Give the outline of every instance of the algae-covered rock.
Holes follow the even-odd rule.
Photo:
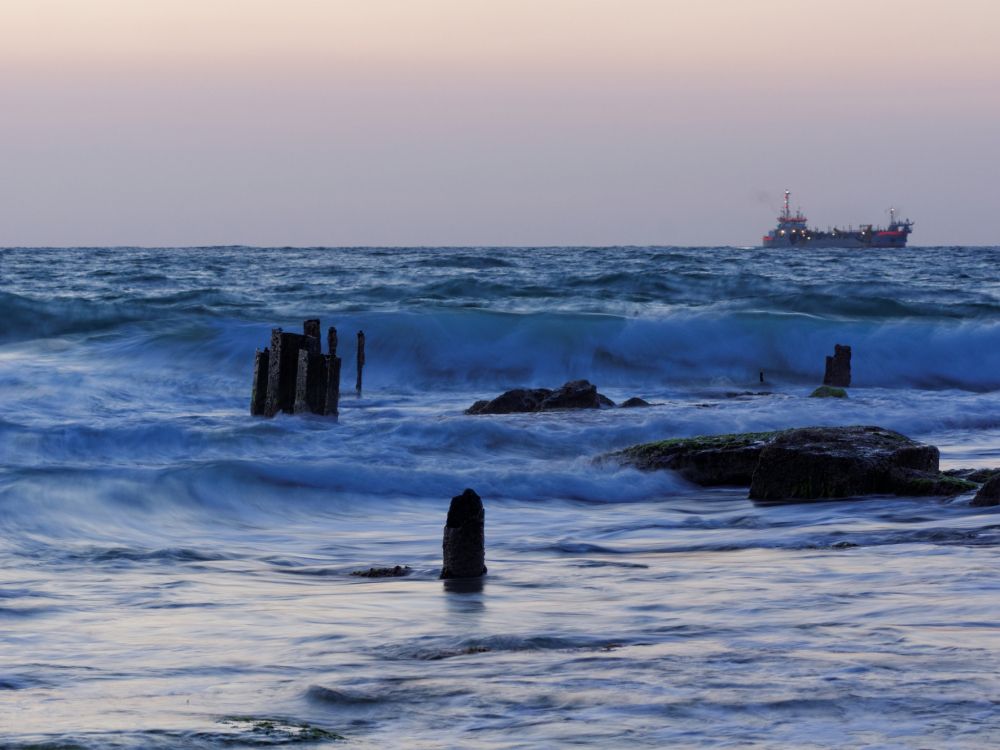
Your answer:
[[[817,388],[810,394],[810,398],[848,398],[847,391],[843,388],[823,385]]]
[[[1000,473],[991,476],[982,486],[977,493],[971,504],[978,507],[987,507],[1000,505]]]
[[[687,480],[705,486],[729,485],[748,486],[764,447],[778,432],[757,432],[671,439],[638,445],[607,455],[602,459],[616,461],[645,471],[667,469],[676,471]]]
[[[953,495],[965,491],[956,484],[963,481],[941,475],[938,468],[939,452],[936,447],[916,442],[897,432],[874,426],[820,427],[790,430],[774,437],[761,452],[759,462],[753,474],[749,495],[751,499],[772,501],[838,498],[875,494],[921,495]]]
[[[976,485],[963,479],[942,474],[938,470],[939,453],[937,448],[917,442],[897,432],[874,426],[851,426],[847,427],[815,427],[773,431],[674,439],[635,446],[601,457],[643,470],[673,469],[690,481],[706,486],[721,485],[749,486],[751,499],[766,501],[788,501],[851,497],[874,494],[894,494],[906,496],[952,496],[974,489]]]

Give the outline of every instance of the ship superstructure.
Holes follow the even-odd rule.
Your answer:
[[[777,226],[762,238],[763,247],[825,247],[848,248],[882,248],[905,247],[913,225],[910,220],[897,220],[895,208],[890,208],[890,221],[888,227],[875,227],[870,224],[861,225],[857,228],[820,230],[808,227],[806,218],[799,209],[793,213],[790,208],[790,191],[785,190],[783,210],[777,221]]]

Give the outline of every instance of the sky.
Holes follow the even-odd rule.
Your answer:
[[[816,227],[885,222],[891,205],[916,222],[911,245],[1000,244],[1000,4],[994,0],[228,0],[0,0],[0,245],[619,245],[754,245],[773,225],[785,188]]]

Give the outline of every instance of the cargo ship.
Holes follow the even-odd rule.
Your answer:
[[[776,227],[762,238],[763,247],[856,248],[894,248],[905,247],[913,225],[910,220],[897,220],[895,209],[890,207],[890,221],[887,228],[875,227],[870,224],[862,225],[857,228],[819,230],[807,227],[807,218],[798,210],[793,214],[790,209],[790,191],[786,190],[784,194],[784,206]]]

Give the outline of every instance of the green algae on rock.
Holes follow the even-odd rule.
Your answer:
[[[847,391],[843,388],[823,385],[817,388],[810,394],[810,398],[848,398]]]
[[[874,426],[851,426],[847,427],[818,427],[673,439],[633,446],[601,458],[643,470],[673,469],[690,481],[704,486],[723,485],[749,486],[750,499],[771,502],[829,499],[878,494],[892,494],[906,496],[953,496],[976,488],[975,483],[939,473],[939,453],[936,447],[917,442],[897,432]]]

